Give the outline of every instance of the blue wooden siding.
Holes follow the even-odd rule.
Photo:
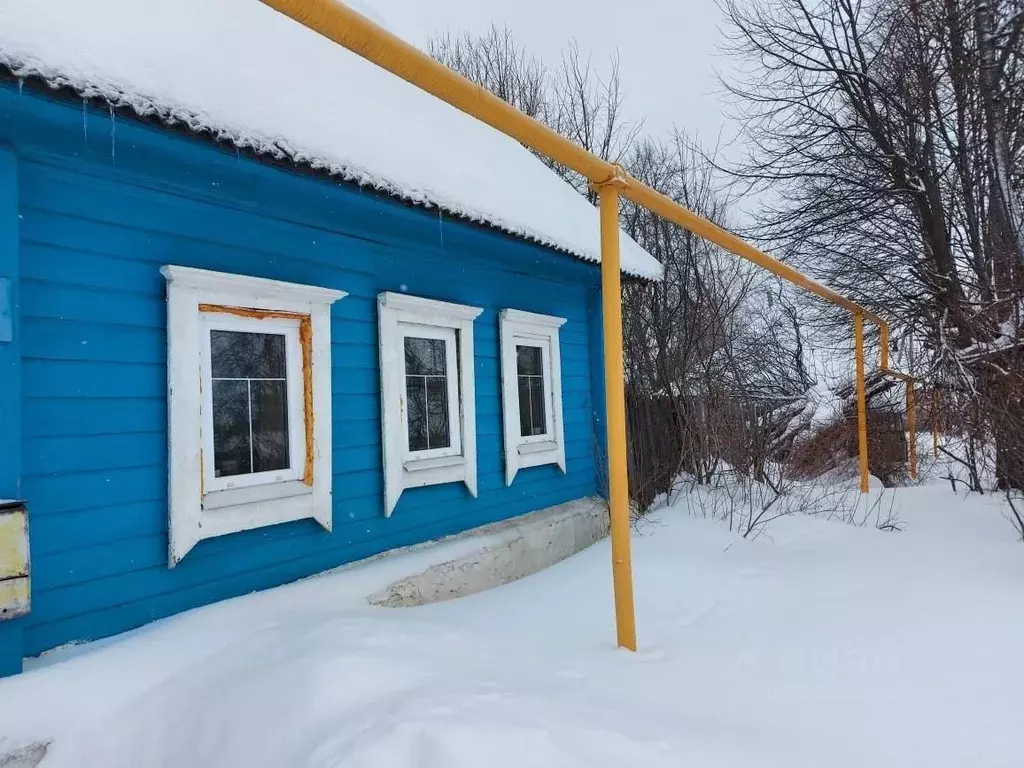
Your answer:
[[[12,148],[0,141],[0,293],[0,312],[9,313],[10,325],[5,321],[0,323],[4,326],[0,335],[0,499],[21,499],[21,426],[22,422],[21,399],[21,338],[20,319],[17,307],[20,301],[19,268],[19,247],[18,162]],[[21,671],[25,618],[0,621],[0,677]]]
[[[194,606],[286,582],[395,547],[420,542],[596,492],[592,378],[600,358],[592,354],[598,269],[562,254],[344,185],[257,163],[180,135],[93,110],[0,85],[0,142],[9,142],[18,156],[22,376],[21,493],[29,502],[33,564],[32,611],[24,623],[25,652],[31,655],[68,641],[106,636]],[[178,264],[343,289],[350,293],[332,311],[334,459],[334,532],[326,533],[310,520],[203,541],[173,571],[167,568],[166,328],[163,264]],[[375,296],[385,289],[485,307],[475,326],[479,498],[472,499],[461,483],[405,491],[391,519],[383,516]],[[510,488],[504,485],[500,408],[497,313],[503,306],[568,317],[561,336],[568,474],[547,466],[521,471]]]

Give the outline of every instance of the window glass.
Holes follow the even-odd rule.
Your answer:
[[[286,375],[285,370],[285,336],[280,334],[257,333],[221,330],[211,330],[211,371],[214,378],[284,379]]]
[[[212,384],[214,465],[216,477],[249,474],[252,470],[249,434],[248,407],[248,384],[246,380],[220,380],[214,379]]]
[[[214,471],[217,478],[284,469],[289,467],[288,422],[287,415],[287,386],[285,360],[286,340],[284,335],[211,330],[211,358],[213,417]]]
[[[541,435],[546,434],[546,425],[542,349],[536,346],[516,345],[521,437]]]
[[[406,388],[408,416],[408,435],[410,452],[450,447],[451,441],[449,415],[447,371],[447,350],[444,340],[412,337],[406,337],[404,343],[405,348]]]
[[[252,472],[270,471],[288,468],[289,464],[288,447],[287,383],[283,380],[264,380],[252,379],[250,383],[250,393],[252,432]]]

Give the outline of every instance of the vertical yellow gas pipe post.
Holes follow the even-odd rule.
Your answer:
[[[860,489],[862,493],[868,493],[868,471],[867,412],[866,395],[863,315],[859,312],[855,312],[854,319],[856,392],[857,396],[858,443],[859,453],[860,475]]]
[[[626,432],[619,245],[619,189],[623,186],[625,176],[621,175],[597,186],[600,202],[602,305],[605,367],[606,417],[611,542],[617,637],[618,646],[633,651],[637,649],[631,567],[631,552],[626,443]]]
[[[889,370],[889,329],[888,324],[882,323],[880,326],[880,368],[883,373]]]
[[[917,440],[915,391],[914,389],[915,383],[913,378],[907,377],[906,382],[907,388],[906,397],[908,436],[908,444],[910,477],[913,481],[917,479]]]

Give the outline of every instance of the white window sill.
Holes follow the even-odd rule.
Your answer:
[[[405,488],[416,488],[439,484],[455,482],[465,482],[470,474],[470,462],[462,455],[439,457],[405,461],[402,466],[402,481]]]
[[[409,459],[403,462],[403,468],[408,472],[423,471],[457,466],[465,463],[465,458],[461,455],[455,455],[451,456],[419,459]]]
[[[266,499],[214,509],[204,508],[201,526],[204,537],[218,536],[273,525],[312,518],[324,525],[325,516],[330,514],[329,502],[322,510],[317,510],[317,500],[314,493],[306,493],[298,495],[271,499]]]
[[[234,506],[310,494],[314,491],[312,487],[299,480],[207,492],[203,497],[202,505],[204,509],[219,509]]]
[[[518,445],[518,453],[521,455],[531,455],[550,451],[557,452],[558,448],[558,443],[554,441],[548,440],[545,441],[525,443]]]
[[[564,471],[564,456],[558,443],[551,441],[522,444],[518,446],[515,455],[517,468],[521,469],[551,464],[558,465]]]

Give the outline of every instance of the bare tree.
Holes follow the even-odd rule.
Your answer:
[[[547,119],[550,75],[547,68],[540,59],[526,53],[517,43],[510,29],[506,27],[500,28],[492,25],[487,32],[480,36],[447,32],[428,41],[428,53],[437,60],[484,87],[529,116],[542,120]]]
[[[1024,4],[1019,0],[974,0],[975,38],[977,48],[979,85],[985,119],[986,135],[992,182],[991,209],[993,221],[1006,252],[1004,269],[1011,273],[1006,276],[1007,282],[1014,282],[1012,272],[1019,272],[1024,264],[1024,219],[1019,194],[1013,182],[1014,170],[1012,139],[1013,128],[1007,110],[1012,107],[1014,86],[1019,84],[1016,71],[1018,64],[1022,29],[1024,25]]]
[[[556,72],[551,86],[551,103],[547,118],[551,127],[585,149],[610,162],[621,163],[640,133],[641,125],[626,123],[622,112],[623,94],[620,80],[618,55],[614,54],[609,61],[607,73],[603,75],[596,70],[589,56],[584,59],[575,41],[571,41],[562,56],[561,65]],[[597,197],[585,178],[568,169],[558,167],[557,171],[596,205]]]
[[[583,55],[575,41],[569,41],[557,67],[552,70],[520,47],[510,29],[492,26],[485,34],[479,35],[446,33],[429,41],[428,50],[433,57],[494,93],[526,114],[541,121],[589,151],[611,162],[620,162],[639,133],[641,126],[625,123],[622,113],[623,95],[620,82],[618,55],[611,56],[604,73],[595,67],[590,57]],[[594,203],[596,199],[585,178],[543,156],[538,157]]]
[[[898,360],[914,339],[925,358],[923,373],[932,383],[982,403],[981,417],[971,422],[971,440],[993,440],[1000,485],[1024,488],[1024,415],[1020,403],[1022,267],[1020,195],[1024,81],[1019,70],[1023,0],[725,0],[723,8],[730,22],[729,51],[747,61],[746,76],[728,83],[752,149],[746,161],[732,171],[740,178],[774,190],[758,221],[757,235],[849,296],[894,320]],[[848,336],[848,317],[807,307],[818,328]]]
[[[643,208],[627,203],[623,209],[623,226],[630,235],[663,263],[666,278],[660,283],[631,283],[624,288],[624,333],[634,466],[630,468],[637,497],[649,496],[642,483],[662,492],[681,471],[704,485],[724,468],[763,478],[767,452],[765,415],[777,405],[775,398],[802,391],[798,359],[799,319],[785,317],[780,303],[765,300],[776,293],[779,286],[748,265],[688,231],[675,226]],[[670,142],[638,141],[625,162],[633,176],[683,205],[723,225],[728,225],[729,200],[719,188],[713,166],[683,135],[675,135]]]

